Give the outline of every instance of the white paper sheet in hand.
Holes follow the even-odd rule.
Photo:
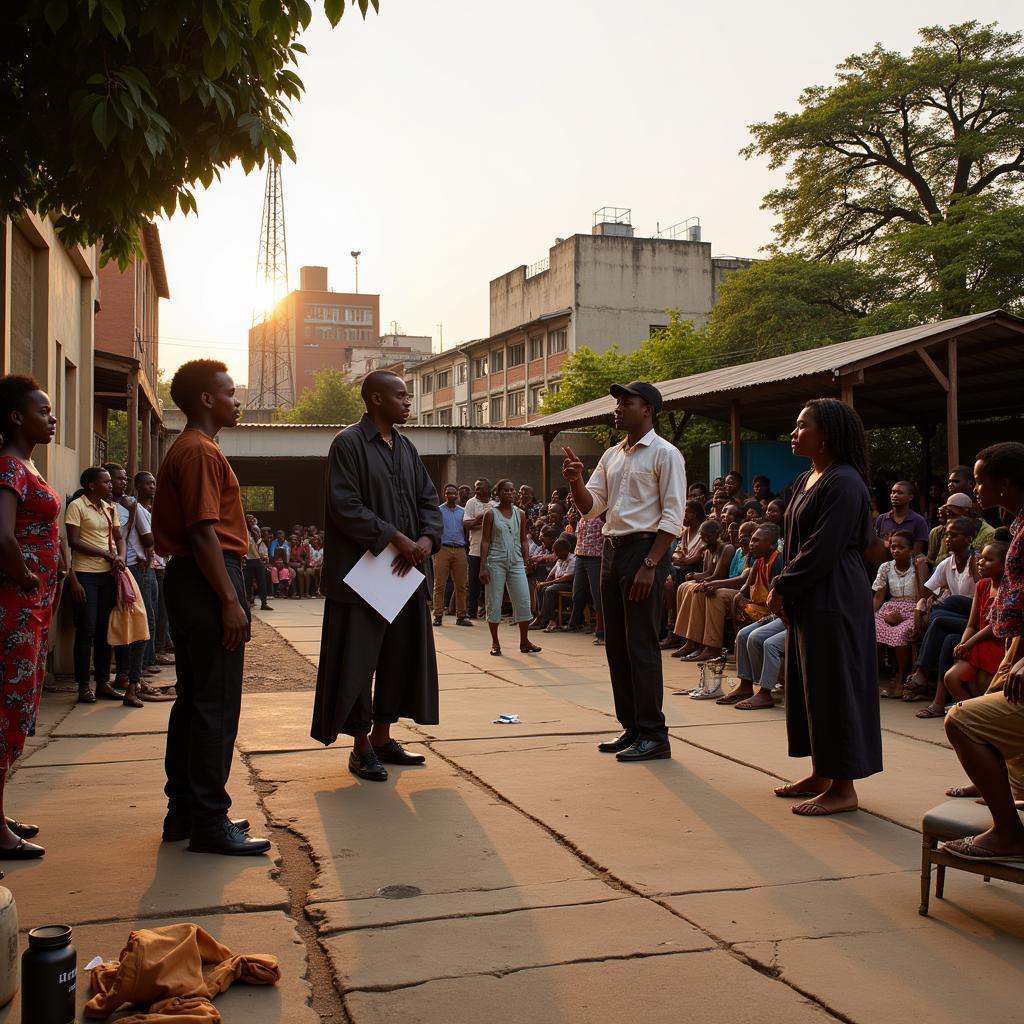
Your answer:
[[[403,577],[393,573],[392,564],[399,552],[391,543],[376,557],[368,550],[344,578],[344,582],[389,622],[393,621],[425,578],[420,570],[413,568]]]

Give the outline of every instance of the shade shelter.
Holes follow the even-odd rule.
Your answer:
[[[732,449],[738,465],[743,428],[774,436],[788,431],[802,403],[813,397],[834,396],[857,408],[867,428],[916,425],[927,438],[938,423],[946,423],[948,464],[959,463],[960,421],[1020,413],[1024,371],[1024,321],[998,309],[766,359],[657,383],[676,442],[694,413],[730,423]],[[543,437],[546,469],[553,437],[564,430],[611,422],[615,400],[608,396],[532,421],[526,429]]]

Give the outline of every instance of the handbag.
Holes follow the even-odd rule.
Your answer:
[[[147,641],[150,637],[147,613],[137,584],[131,573],[123,571],[117,574],[117,604],[110,614],[107,635],[107,641],[110,646],[122,646],[141,641]],[[131,598],[126,596],[130,590]]]

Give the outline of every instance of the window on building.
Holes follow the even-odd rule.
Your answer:
[[[433,374],[425,374],[422,379],[422,390],[424,394],[432,392],[433,388]]]
[[[495,396],[490,399],[489,419],[491,423],[500,423],[504,418],[503,408],[504,406],[503,396]]]
[[[304,326],[304,337],[308,338],[312,337],[312,327],[308,324]]]
[[[78,390],[77,367],[71,360],[64,358],[63,365],[64,413],[63,440],[64,445],[70,449],[77,449],[77,444],[78,419],[77,414]],[[61,370],[58,365],[57,372]]]
[[[490,371],[492,374],[502,372],[504,368],[504,349],[500,349],[490,352]]]
[[[461,362],[456,365],[455,371],[456,379],[456,384],[465,384],[467,379],[467,367],[465,362]]]
[[[549,355],[567,351],[567,330],[563,329],[550,332],[548,336],[548,351]]]
[[[458,419],[457,421],[459,426],[468,426],[468,409],[466,404],[462,404],[457,407],[458,413]]]
[[[240,486],[242,506],[247,513],[263,513],[275,511],[275,486],[254,485],[256,486]]]
[[[367,329],[360,329],[358,332],[359,340],[364,341],[370,341],[371,332]]]
[[[449,387],[451,380],[451,370],[446,370],[444,371],[439,371],[436,375],[436,380],[435,385],[438,390]]]
[[[473,360],[473,375],[475,379],[485,377],[489,374],[488,358],[486,355]]]
[[[544,400],[545,390],[543,385],[537,385],[529,388],[528,395],[528,411],[531,415],[539,412]]]
[[[529,357],[531,361],[544,358],[544,341],[543,336],[536,336],[529,339]]]
[[[439,425],[452,425],[452,411],[449,407],[448,409],[439,410],[437,416],[437,421]]]
[[[407,392],[411,398],[415,393],[415,387],[416,381],[414,377],[410,377],[405,379]]]
[[[434,421],[434,412],[427,412],[423,414],[423,424],[428,426],[433,425]]]
[[[561,381],[550,381],[547,385],[547,393],[551,395],[555,395],[559,393],[561,389]]]
[[[508,417],[523,417],[525,408],[525,391],[515,391],[508,394]]]
[[[522,365],[525,361],[525,341],[508,347],[508,365],[511,367]]]
[[[488,405],[487,401],[475,402],[473,408],[473,417],[474,425],[485,425],[489,422],[488,413]]]

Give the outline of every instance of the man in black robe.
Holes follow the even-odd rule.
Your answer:
[[[430,610],[430,579],[425,580],[390,624],[342,580],[367,551],[377,556],[391,543],[398,551],[392,571],[403,576],[416,566],[429,574],[430,558],[440,547],[442,524],[437,493],[413,444],[393,428],[408,421],[412,402],[403,380],[393,373],[378,370],[365,377],[361,392],[367,411],[360,421],[339,432],[331,446],[327,476],[326,523],[321,589],[326,598],[311,737],[329,745],[342,733],[355,737],[348,770],[362,779],[386,781],[385,764],[422,764],[426,758],[408,753],[390,735],[390,726],[401,717],[423,724],[438,723],[438,680]]]

